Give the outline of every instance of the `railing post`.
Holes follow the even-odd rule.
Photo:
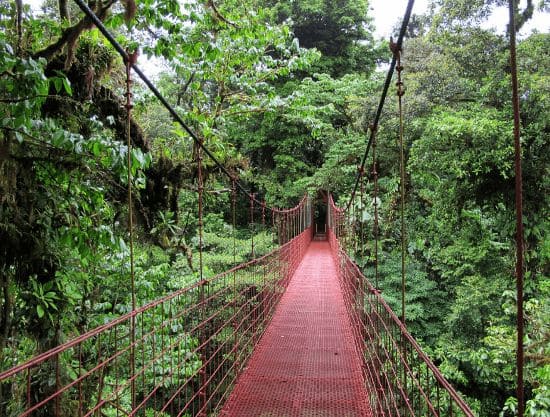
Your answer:
[[[234,334],[233,341],[233,349],[234,353],[233,358],[233,365],[235,377],[236,379],[239,369],[238,331],[239,327],[238,314],[239,307],[238,302],[237,279],[237,271],[235,268],[232,275],[233,293],[233,330]],[[233,267],[236,268],[236,209],[237,189],[236,185],[237,181],[237,177],[232,177],[231,196],[232,226],[233,256]]]

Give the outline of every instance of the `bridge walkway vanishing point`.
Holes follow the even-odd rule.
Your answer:
[[[328,241],[312,241],[279,304],[271,321],[221,413],[222,416],[241,417],[348,417],[371,416],[362,370],[364,365],[354,343],[352,325],[338,280],[336,267]]]

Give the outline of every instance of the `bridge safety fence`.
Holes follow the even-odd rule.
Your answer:
[[[338,267],[339,278],[348,311],[353,324],[355,344],[364,361],[364,378],[372,409],[376,416],[438,417],[447,416],[461,416],[474,417],[473,412],[421,348],[383,298],[379,289],[375,288],[346,252],[344,242],[349,241],[350,226],[346,223],[344,210],[337,207],[331,197],[328,217],[329,227],[328,237],[333,255]]]
[[[64,417],[172,416],[187,417],[215,415],[229,394],[269,321],[280,298],[312,239],[310,204],[305,198],[294,210],[277,210],[272,218],[283,244],[265,256],[237,266],[210,279],[205,279],[148,304],[79,336],[24,363],[0,373],[0,414],[4,417]],[[135,330],[134,338],[130,333],[133,326]]]

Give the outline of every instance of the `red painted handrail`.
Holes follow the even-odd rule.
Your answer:
[[[329,202],[329,240],[334,257],[339,267],[339,276],[349,313],[356,327],[356,346],[363,356],[365,363],[365,379],[367,388],[371,394],[371,406],[376,415],[417,416],[475,416],[470,408],[424,352],[381,295],[379,290],[375,288],[345,251],[340,241],[345,229],[345,213],[335,205],[331,195]]]

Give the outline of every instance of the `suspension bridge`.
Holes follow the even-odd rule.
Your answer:
[[[283,244],[275,251],[234,268],[213,278],[204,280],[139,308],[1,374],[0,384],[13,386],[19,398],[19,416],[256,416],[465,416],[473,416],[472,412],[425,354],[390,308],[345,252],[340,242],[344,229],[342,212],[330,204],[326,240],[313,239],[312,203],[305,197],[296,208],[274,212],[273,223]]]
[[[237,417],[254,416],[271,417],[474,416],[473,412],[405,328],[404,305],[399,318],[388,305],[377,287],[377,262],[373,284],[362,272],[349,255],[349,241],[354,232],[350,214],[354,198],[364,202],[363,187],[366,159],[372,146],[374,190],[376,202],[376,129],[394,70],[398,72],[398,91],[400,115],[402,91],[400,52],[413,1],[409,1],[398,40],[392,48],[394,53],[376,116],[370,127],[370,137],[348,205],[339,208],[328,193],[324,201],[323,233],[316,233],[315,203],[306,195],[296,207],[289,209],[271,208],[247,191],[237,178],[222,166],[138,68],[132,56],[121,47],[82,0],[74,0],[122,55],[127,69],[127,112],[131,111],[130,73],[132,68],[195,141],[198,152],[198,204],[200,265],[199,278],[195,283],[147,304],[138,307],[134,296],[130,312],[54,348],[0,373],[0,393],[10,392],[9,410],[0,395],[0,410],[10,416],[102,416],[189,417],[226,416]],[[235,226],[237,196],[241,191],[250,202],[250,223],[261,222],[263,227],[271,227],[279,243],[275,250],[213,277],[204,279],[202,261],[203,193],[202,154],[212,159],[232,182],[232,218]],[[131,176],[128,185],[130,243],[133,237]],[[374,234],[377,238],[378,220],[374,203]],[[131,269],[131,289],[134,294],[134,273]]]

